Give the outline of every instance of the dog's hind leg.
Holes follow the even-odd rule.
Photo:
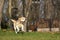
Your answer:
[[[22,26],[22,30],[24,33],[24,26]]]

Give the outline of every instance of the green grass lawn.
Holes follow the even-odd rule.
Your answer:
[[[15,32],[5,31],[7,32],[0,31],[0,40],[60,40],[60,33],[54,33],[54,34],[46,32],[25,32],[23,35],[22,33],[16,34]]]

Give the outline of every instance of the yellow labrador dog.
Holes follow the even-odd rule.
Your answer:
[[[21,17],[20,19],[19,17],[17,21],[12,19],[11,20],[13,23],[15,32],[18,33],[21,27],[22,32],[23,30],[24,32],[24,27],[23,22],[25,21],[25,17]]]

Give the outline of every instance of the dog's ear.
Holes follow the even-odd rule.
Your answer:
[[[12,22],[17,22],[15,20],[11,19]]]

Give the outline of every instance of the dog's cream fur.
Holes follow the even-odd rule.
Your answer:
[[[19,17],[17,21],[12,19],[11,20],[13,23],[15,32],[18,33],[21,27],[22,31],[24,31],[24,26],[22,22],[26,21],[25,20],[25,18],[23,17],[20,18]]]

